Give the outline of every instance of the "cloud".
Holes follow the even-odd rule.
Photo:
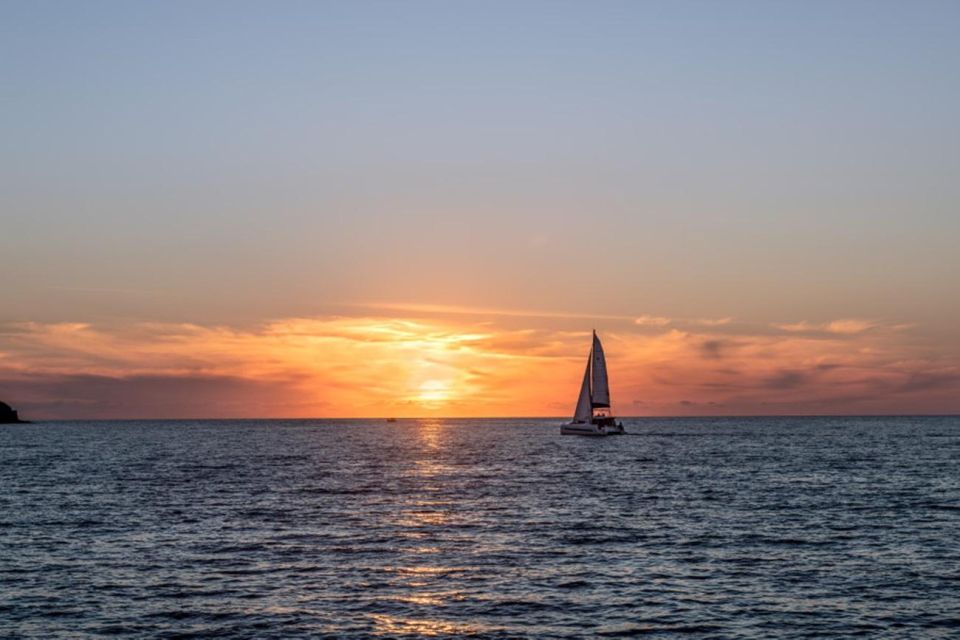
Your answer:
[[[960,388],[960,380],[952,377],[958,369],[955,355],[944,354],[936,344],[925,344],[919,336],[904,336],[900,331],[878,329],[854,334],[822,332],[769,333],[759,329],[751,334],[739,331],[736,341],[702,332],[673,330],[634,341],[635,349],[627,357],[629,362],[619,365],[620,376],[627,376],[638,397],[651,399],[643,413],[669,416],[678,405],[699,413],[721,412],[730,414],[783,413],[811,414],[827,412],[834,413],[950,413],[960,410]],[[679,405],[684,399],[696,405]],[[723,362],[719,368],[708,363]]]
[[[17,405],[25,415],[45,414],[49,417],[77,417],[92,419],[123,417],[136,419],[163,418],[174,419],[197,418],[239,418],[253,416],[280,416],[307,413],[320,416],[328,406],[327,402],[298,393],[292,380],[258,380],[232,376],[182,375],[135,375],[120,377],[77,374],[25,376],[0,379],[0,389],[17,399]]]
[[[647,315],[643,315],[635,318],[634,323],[641,326],[655,326],[660,327],[668,325],[671,323],[671,318]]]
[[[802,320],[801,322],[789,323],[775,323],[770,326],[781,330],[789,332],[807,332],[819,330],[823,325],[815,325]]]
[[[705,402],[698,402],[684,399],[676,403],[676,404],[685,409],[700,407],[716,408],[717,407],[722,406],[721,404],[713,401]]]
[[[692,320],[691,324],[708,327],[712,327],[721,326],[729,324],[733,321],[733,317],[725,317],[721,318],[703,318]]]
[[[868,320],[850,319],[833,320],[826,325],[825,330],[831,333],[844,334],[854,334],[861,333],[877,326],[877,323]]]
[[[528,318],[576,319],[591,320],[632,320],[631,316],[561,311],[498,308],[394,302],[352,302],[344,304],[346,307],[361,308],[418,315],[425,314],[443,316],[469,316],[473,317],[482,316]]]
[[[251,328],[181,323],[9,323],[0,325],[0,399],[29,408],[31,418],[234,416],[260,417],[470,415],[565,415],[574,404],[589,346],[590,332],[558,330],[561,320],[531,319],[518,328],[515,321],[409,312],[401,317],[337,316],[279,319]],[[651,333],[630,328],[602,331],[610,372],[614,405],[624,413],[669,414],[684,406],[684,413],[816,413],[825,411],[853,413],[960,412],[960,362],[937,345],[882,325],[854,333],[852,325],[837,325],[842,331],[813,330],[772,332],[765,326],[740,322],[736,339],[716,336],[709,326],[679,328],[668,324]]]
[[[800,371],[790,370],[782,370],[766,378],[762,381],[762,385],[767,389],[782,390],[787,390],[794,389],[801,386],[807,382],[808,376]]]
[[[873,328],[881,326],[877,322],[861,319],[840,319],[817,324],[804,321],[789,323],[776,323],[771,326],[783,331],[792,332],[824,332],[833,334],[850,335],[862,333]],[[898,328],[907,328],[902,325],[894,325]]]
[[[634,319],[634,324],[641,326],[662,327],[673,324],[673,325],[707,327],[716,327],[729,324],[733,321],[733,317],[713,318],[696,318],[692,319],[672,318],[662,316],[642,315]]]
[[[730,340],[711,338],[700,343],[699,350],[703,358],[708,359],[722,359],[729,350],[736,347],[739,343]]]
[[[907,375],[906,379],[899,385],[898,392],[905,393],[954,389],[960,385],[960,371],[956,370],[946,370],[942,371],[929,371],[913,372]]]
[[[463,415],[541,415],[552,412],[550,401],[575,397],[579,377],[567,375],[566,367],[579,368],[589,346],[589,332],[493,329],[479,324],[409,318],[326,317],[280,319],[252,329],[186,324],[141,323],[114,327],[77,323],[23,323],[3,327],[0,336],[0,396],[17,402],[26,397],[38,418],[215,415],[280,416],[284,417],[452,414]],[[192,396],[176,384],[193,380]],[[247,401],[227,402],[232,394]],[[206,403],[207,412],[194,410]]]

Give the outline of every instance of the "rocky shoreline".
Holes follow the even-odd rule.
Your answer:
[[[18,412],[4,402],[0,402],[0,424],[14,424],[27,423],[30,421],[24,421],[19,418]]]

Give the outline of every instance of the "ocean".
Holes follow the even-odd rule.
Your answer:
[[[190,421],[51,422],[0,427],[0,637],[313,638],[572,638],[688,635],[707,638],[960,637],[960,417],[867,417],[863,418],[791,418],[627,419],[624,425],[635,435],[592,439],[559,435],[559,420]]]

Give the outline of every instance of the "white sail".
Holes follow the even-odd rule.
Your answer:
[[[592,410],[590,394],[590,359],[588,359],[581,388],[573,420],[575,422],[585,422],[589,423],[592,417]]]
[[[610,407],[610,401],[607,371],[603,349],[598,337],[594,331],[593,337],[592,360],[592,408],[606,408]]]

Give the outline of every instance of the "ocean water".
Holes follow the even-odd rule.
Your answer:
[[[729,638],[960,637],[960,417],[931,418],[771,418],[626,420],[631,436],[592,439],[559,436],[557,420],[278,421],[61,422],[0,427],[0,638],[104,637],[351,638],[389,637],[568,638],[649,635]]]

